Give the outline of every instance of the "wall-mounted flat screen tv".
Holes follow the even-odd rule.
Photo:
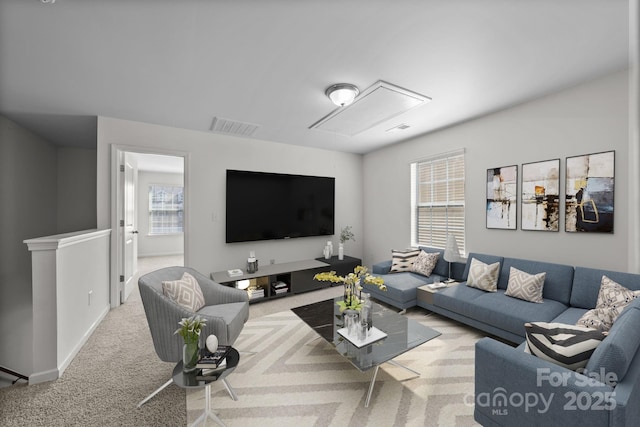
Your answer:
[[[233,170],[227,170],[226,179],[226,243],[332,235],[334,234],[335,200],[335,178]]]

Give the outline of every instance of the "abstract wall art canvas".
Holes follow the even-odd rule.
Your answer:
[[[614,223],[614,189],[615,167],[615,151],[606,152],[570,157],[566,159],[565,221],[565,232],[588,232],[613,233]]]
[[[486,177],[486,227],[488,228],[516,230],[517,225],[517,178],[518,166],[510,166],[488,169]]]
[[[523,164],[522,169],[521,224],[522,230],[559,231],[560,166],[560,159]]]

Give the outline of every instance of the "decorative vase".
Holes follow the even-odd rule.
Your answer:
[[[183,346],[183,373],[190,373],[196,370],[196,366],[199,359],[199,340],[196,338],[195,340],[191,340],[185,341],[185,344]]]
[[[343,260],[344,258],[344,244],[342,243],[339,244],[338,253],[338,258],[339,260]]]

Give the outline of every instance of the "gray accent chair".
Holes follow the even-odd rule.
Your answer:
[[[182,359],[183,338],[179,335],[174,333],[179,327],[180,319],[197,315],[206,320],[206,325],[201,333],[202,341],[212,334],[216,335],[220,345],[232,345],[240,334],[246,321],[249,317],[249,305],[246,291],[224,286],[211,280],[194,269],[186,267],[166,267],[140,277],[138,284],[141,297],[148,322],[155,350],[161,361],[176,363]],[[162,287],[162,281],[171,281],[180,279],[186,271],[198,281],[204,296],[205,306],[195,313],[191,312],[163,294]],[[140,407],[162,390],[172,383],[172,378],[137,405]],[[236,400],[235,394],[227,382],[223,380],[224,384],[232,397]]]

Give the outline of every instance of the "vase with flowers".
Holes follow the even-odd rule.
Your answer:
[[[188,373],[195,371],[200,355],[199,347],[200,335],[203,327],[206,326],[206,321],[198,316],[193,316],[188,318],[184,318],[178,323],[180,326],[175,332],[175,334],[180,334],[184,340],[183,351],[183,372]]]
[[[351,226],[345,226],[341,231],[340,237],[340,241],[338,255],[339,260],[343,260],[344,258],[344,244],[345,242],[350,240],[355,241],[355,237]]]
[[[361,310],[363,301],[361,297],[362,285],[364,283],[375,285],[382,291],[386,291],[386,287],[384,284],[384,279],[380,277],[371,275],[366,267],[359,265],[350,273],[345,276],[340,276],[334,271],[319,273],[314,276],[314,279],[320,281],[328,281],[334,283],[342,283],[344,286],[344,295],[343,300],[337,303],[341,312],[348,310]]]

